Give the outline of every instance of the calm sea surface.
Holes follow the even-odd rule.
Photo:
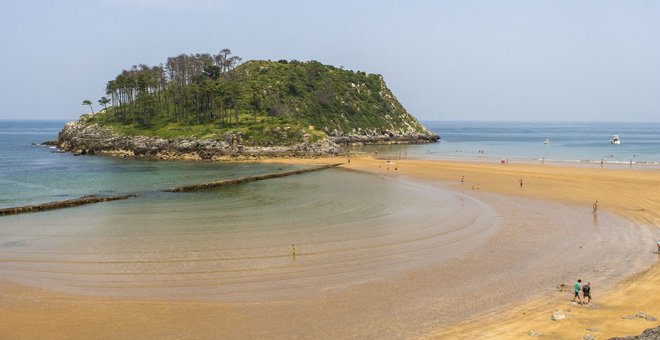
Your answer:
[[[330,169],[312,173],[192,193],[164,193],[157,190],[177,185],[276,171],[287,167],[281,165],[246,163],[148,161],[55,153],[47,147],[30,144],[55,138],[63,122],[4,122],[0,131],[2,150],[2,204],[6,206],[74,197],[87,194],[137,192],[142,194],[137,198],[38,213],[1,217],[0,223],[0,277],[74,293],[141,297],[251,299],[318,291],[319,287],[341,287],[435,263],[481,244],[495,231],[496,224],[492,211],[484,204],[464,196],[385,176],[377,176],[341,169]],[[293,263],[290,253],[294,242],[300,255]],[[446,249],[442,256],[436,253],[439,249]]]
[[[66,199],[92,194],[146,193],[153,194],[162,189],[178,185],[259,174],[289,169],[293,166],[249,163],[176,162],[119,159],[104,157],[74,156],[69,153],[55,153],[53,149],[38,145],[45,140],[54,140],[65,121],[0,121],[0,208]],[[608,164],[651,166],[660,165],[660,123],[532,123],[510,122],[424,122],[428,128],[442,137],[441,143],[421,145],[366,146],[355,150],[396,156],[400,154],[418,158],[498,161],[502,160],[532,162],[538,161],[589,164],[599,164],[601,160]],[[610,137],[615,134],[620,135],[621,145],[610,144]],[[550,140],[549,144],[542,143],[546,137]]]
[[[566,122],[552,123],[542,122],[534,123],[512,122],[424,122],[425,126],[442,138],[441,142],[427,145],[369,146],[357,149],[363,151],[372,152],[376,150],[383,153],[392,154],[405,153],[413,157],[449,159],[477,159],[498,161],[507,159],[526,162],[543,160],[564,163],[572,163],[599,164],[602,159],[607,164],[647,164],[658,165],[660,161],[660,123],[570,123]],[[620,135],[621,145],[614,145],[609,142],[612,135]],[[543,143],[546,138],[550,139],[548,144]]]
[[[70,153],[57,153],[51,148],[39,145],[44,141],[56,139],[65,121],[0,121],[0,189],[0,208],[41,203],[78,197],[85,195],[96,194],[144,193],[153,194],[160,190],[179,185],[246,176],[293,169],[293,166],[249,163],[192,162],[180,162],[122,159],[100,156],[81,156],[75,157]]]
[[[303,338],[333,337],[386,338],[417,337],[440,326],[439,322],[458,322],[540,293],[553,291],[556,284],[590,272],[598,283],[626,276],[647,265],[640,253],[648,239],[653,239],[648,229],[628,225],[627,221],[603,211],[596,220],[589,207],[575,206],[450,188],[448,184],[410,181],[396,173],[372,175],[339,168],[192,193],[166,193],[158,190],[173,186],[292,169],[283,165],[248,163],[151,161],[94,156],[71,156],[37,144],[54,139],[64,122],[5,122],[0,122],[0,207],[39,203],[91,194],[140,193],[137,198],[42,212],[0,217],[0,279],[54,291],[91,296],[236,302],[232,307],[246,322],[227,338],[244,338],[257,328],[256,338],[273,337],[273,330]],[[430,145],[371,147],[381,153],[406,153],[413,157],[497,160],[505,157],[530,161],[542,156],[565,161],[586,159],[624,162],[631,157],[644,162],[658,162],[658,125],[609,124],[427,123],[444,141]],[[592,255],[576,264],[572,260],[578,247]],[[621,137],[622,145],[609,145],[609,137],[616,132]],[[520,230],[525,230],[526,242],[519,242]],[[553,252],[537,251],[552,243]],[[465,300],[465,291],[478,293]],[[544,146],[542,138],[551,138],[551,143]],[[292,244],[296,245],[296,256],[291,255]],[[520,291],[520,286],[536,288]]]

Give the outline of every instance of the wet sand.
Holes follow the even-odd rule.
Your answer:
[[[567,293],[559,293],[553,288],[560,283],[571,284],[577,274],[590,276],[600,292],[619,280],[652,265],[655,260],[647,249],[648,240],[658,235],[657,230],[646,226],[658,221],[654,192],[649,198],[645,185],[657,184],[657,173],[602,171],[570,168],[450,163],[406,160],[397,162],[398,171],[386,172],[381,160],[355,159],[346,167],[375,173],[388,181],[405,181],[412,178],[436,190],[450,190],[487,204],[496,214],[497,233],[486,241],[446,259],[392,274],[385,279],[377,278],[290,299],[262,299],[258,301],[223,301],[221,296],[216,299],[181,300],[94,296],[60,293],[3,281],[0,285],[3,296],[0,300],[0,336],[12,338],[89,338],[104,334],[106,338],[143,337],[203,338],[231,337],[294,338],[393,338],[430,336],[445,337],[473,337],[486,329],[494,336],[515,338],[526,334],[535,322],[545,322],[554,307],[567,298]],[[657,274],[653,270],[635,281],[649,284],[635,287],[657,289]],[[576,317],[570,317],[557,332],[568,332],[568,328],[583,327]],[[601,207],[595,219],[590,210],[591,195],[598,196]],[[634,224],[608,211],[625,212],[640,223]],[[639,333],[636,319],[633,327],[622,329],[631,334]],[[634,311],[647,305],[636,304],[637,299],[628,304]],[[617,192],[616,201],[600,198]],[[602,328],[603,334],[613,334],[620,330]],[[524,321],[517,314],[520,308],[526,308]],[[521,175],[526,179],[522,190],[517,181]],[[544,319],[528,321],[528,315],[534,314]],[[574,333],[554,333],[548,328],[545,334],[568,335]],[[609,305],[601,305],[596,311],[608,310]],[[592,308],[570,313],[589,313]],[[471,186],[477,184],[480,190],[471,191]],[[459,176],[467,176],[462,186]]]
[[[598,220],[602,220],[602,211],[614,212],[637,224],[651,227],[653,235],[641,246],[639,257],[634,257],[630,260],[649,259],[654,262],[649,269],[629,277],[622,276],[614,287],[599,287],[591,293],[595,298],[592,309],[571,304],[572,292],[556,292],[540,299],[532,299],[511,309],[490,312],[487,316],[479,317],[431,332],[427,337],[440,339],[449,338],[463,339],[484,338],[513,339],[528,337],[528,332],[534,330],[544,334],[545,338],[570,339],[581,338],[585,335],[592,334],[599,338],[640,334],[646,328],[654,327],[658,323],[641,319],[625,320],[620,317],[643,311],[657,317],[660,313],[660,269],[658,265],[658,255],[650,253],[655,249],[654,243],[660,239],[660,194],[656,188],[660,187],[660,174],[657,169],[609,169],[521,164],[495,164],[443,161],[396,160],[399,174],[432,181],[448,181],[458,187],[463,175],[468,186],[479,185],[481,191],[537,198],[574,204],[590,211],[594,201],[599,200]],[[382,171],[384,160],[361,158],[352,160],[353,167],[366,171]],[[557,309],[564,310],[568,317],[560,322],[549,321],[550,314]],[[521,190],[517,181],[524,178],[524,185]],[[586,272],[581,278],[589,279]],[[597,329],[590,333],[586,328]],[[572,284],[575,278],[566,284]]]
[[[0,276],[12,281],[65,293],[107,297],[247,302],[261,302],[308,298],[370,281],[382,280],[457,257],[481,245],[498,230],[492,210],[486,205],[464,195],[428,188],[409,181],[394,181],[349,170],[329,170],[324,173],[262,182],[225,189],[186,194],[167,194],[131,202],[114,203],[76,209],[74,214],[63,210],[29,216],[15,216],[3,219],[4,226],[0,231]],[[297,254],[294,258],[290,252],[295,241]]]

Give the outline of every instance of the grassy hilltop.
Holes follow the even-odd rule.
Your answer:
[[[161,137],[171,139],[181,137],[193,137],[203,139],[217,139],[230,134],[239,138],[245,145],[291,145],[307,141],[315,141],[331,136],[391,134],[395,135],[414,134],[432,135],[411,115],[402,106],[388,88],[381,75],[345,70],[313,61],[250,61],[240,64],[240,58],[231,55],[227,49],[217,54],[182,55],[168,59],[166,64],[152,67],[140,65],[124,71],[108,83],[106,92],[110,98],[102,98],[99,103],[112,104],[99,113],[84,116],[81,120],[86,124],[94,123],[110,128],[119,135]]]

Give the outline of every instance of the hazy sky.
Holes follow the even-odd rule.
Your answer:
[[[87,98],[96,100],[104,95],[105,83],[124,69],[140,63],[155,65],[181,53],[215,53],[225,47],[245,59],[282,59],[315,60],[349,69],[381,74],[407,110],[422,120],[625,121],[660,121],[660,1],[409,1],[354,1],[94,0],[1,0],[0,5],[0,67],[0,119],[75,118],[86,110],[80,103]]]

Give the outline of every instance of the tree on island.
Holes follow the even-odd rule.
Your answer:
[[[97,100],[99,101],[97,102],[104,107],[104,110],[107,110],[107,106],[111,101],[110,99],[104,96],[100,98],[102,99]]]
[[[282,60],[278,61],[255,60],[244,63],[228,49],[222,49],[216,54],[183,54],[167,58],[165,62],[154,66],[139,64],[123,70],[107,83],[105,95],[98,102],[104,109],[89,121],[103,123],[122,133],[135,134],[142,133],[181,137],[196,136],[221,139],[234,134],[255,145],[268,145],[272,142],[300,142],[306,138],[316,139],[331,131],[339,134],[354,131],[384,131],[409,130],[411,126],[422,131],[426,131],[413,117],[409,115],[386,86],[382,76],[358,71],[345,70],[315,61]],[[91,100],[85,100],[82,105],[88,105],[94,114]]]
[[[92,114],[94,114],[94,110],[93,109],[91,100],[89,100],[87,99],[83,101],[82,104],[84,107],[85,105],[89,106],[92,112]]]

